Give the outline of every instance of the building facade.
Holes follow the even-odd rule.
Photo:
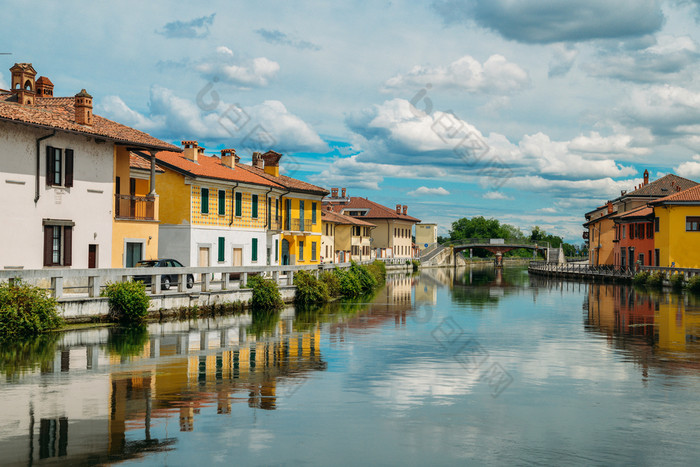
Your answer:
[[[654,227],[655,265],[666,267],[700,268],[700,184],[689,189],[678,192],[650,203],[654,213]]]
[[[616,267],[625,268],[633,268],[638,265],[652,266],[656,265],[654,254],[654,231],[653,226],[654,216],[652,207],[643,206],[614,217],[615,228],[614,253],[614,263]]]

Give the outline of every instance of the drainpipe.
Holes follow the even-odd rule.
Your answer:
[[[55,129],[52,134],[37,138],[36,143],[36,166],[35,189],[35,196],[34,201],[36,205],[40,197],[40,160],[41,155],[40,150],[40,143],[44,140],[52,137],[56,135]]]
[[[233,223],[235,216],[235,188],[237,188],[240,182],[236,182],[236,184],[232,189],[232,215],[231,220],[229,224],[229,227],[231,227]]]

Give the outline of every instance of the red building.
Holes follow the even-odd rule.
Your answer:
[[[654,218],[653,208],[644,206],[615,216],[614,263],[616,267],[634,267],[635,263],[639,261],[643,265],[653,266],[654,236],[654,230],[653,226]]]

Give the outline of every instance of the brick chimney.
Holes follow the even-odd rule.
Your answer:
[[[37,97],[53,97],[53,93],[54,85],[48,77],[41,76],[36,82],[36,93]]]
[[[198,148],[198,144],[196,140],[187,140],[181,142],[184,148],[183,155],[185,158],[197,163]]]
[[[331,197],[333,198],[337,198],[338,196],[338,188],[331,188]]]
[[[407,215],[407,205],[403,205],[403,215]]]
[[[264,169],[266,173],[279,178],[280,173],[279,170],[279,161],[282,155],[274,151],[270,150],[261,156],[264,162]]]
[[[402,205],[398,204],[396,206],[396,214],[401,214],[401,206]]]
[[[342,188],[341,191],[341,197],[344,198],[346,197],[346,188]]]
[[[259,169],[264,169],[264,161],[261,153],[259,152],[253,152],[252,157],[252,163],[253,167],[255,167]]]
[[[236,161],[237,157],[236,154],[235,149],[221,149],[221,164],[232,169],[235,168]]]
[[[74,98],[75,122],[82,125],[92,125],[93,119],[92,108],[93,110],[92,101],[92,96],[83,88]]]
[[[649,174],[648,170],[645,170],[644,175],[644,185],[646,186],[649,182]]]
[[[608,201],[607,206],[607,210],[608,214],[611,214],[613,211],[613,205],[611,201]]]
[[[11,93],[17,95],[17,103],[24,105],[33,105],[35,101],[35,80],[36,72],[33,68],[31,63],[16,63],[13,67],[10,68],[11,74]]]

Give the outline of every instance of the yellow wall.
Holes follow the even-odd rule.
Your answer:
[[[676,267],[695,268],[700,268],[700,232],[686,232],[686,216],[700,216],[700,206],[659,206],[654,208],[655,216],[659,218],[659,232],[655,233],[654,241],[655,249],[659,249],[660,257],[660,267],[670,267],[673,262]]]
[[[605,218],[589,225],[589,256],[591,265],[614,265],[614,221],[609,218]],[[595,259],[594,252],[599,252],[599,259]]]
[[[165,200],[160,208],[160,219],[162,223],[179,225],[190,222],[190,186],[184,184],[184,176],[165,168],[165,173],[156,175],[156,190],[161,199]]]
[[[191,217],[193,225],[200,225],[228,227],[230,224],[232,228],[254,228],[261,229],[265,228],[266,222],[267,210],[265,192],[251,192],[242,187],[235,188],[236,193],[241,193],[242,208],[240,217],[234,217],[231,225],[231,216],[234,211],[234,205],[235,195],[232,195],[231,187],[226,189],[226,202],[225,215],[218,215],[218,193],[220,188],[210,185],[198,184],[191,186],[191,199],[192,213]],[[201,188],[209,188],[209,214],[201,214]],[[258,194],[258,207],[257,218],[252,218],[252,202],[253,194]]]
[[[322,249],[322,214],[321,210],[322,200],[320,196],[316,199],[303,199],[292,196],[284,196],[281,201],[280,212],[283,230],[286,230],[286,200],[291,199],[291,220],[300,219],[300,202],[304,200],[304,219],[308,221],[312,220],[312,204],[315,203],[316,213],[316,223],[311,225],[311,230],[298,235],[283,235],[283,239],[286,239],[289,243],[289,254],[294,256],[296,260],[296,264],[316,264],[320,262],[320,258],[323,254]],[[299,258],[299,242],[304,242],[304,258]],[[312,261],[312,243],[316,243],[316,259]],[[281,242],[280,243],[280,259],[281,257]],[[313,233],[316,235],[309,235]]]

